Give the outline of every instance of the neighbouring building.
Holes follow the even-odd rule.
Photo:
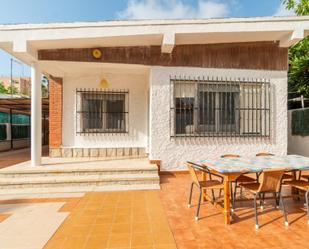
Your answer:
[[[13,77],[13,82],[12,86],[16,89],[16,94],[19,94],[23,96],[30,96],[31,82],[31,78],[29,77]],[[0,77],[0,84],[1,82],[6,89],[7,89],[11,87],[11,77]]]
[[[148,156],[150,160],[161,161],[161,170],[172,170],[183,169],[185,161],[218,156],[227,152],[250,156],[262,150],[266,150],[276,154],[283,155],[287,153],[287,88],[288,48],[309,34],[309,17],[275,17],[181,20],[115,21],[84,23],[28,24],[12,25],[0,25],[0,47],[32,67],[32,165],[40,165],[41,96],[40,79],[42,73],[49,76],[50,100],[50,155],[55,157],[122,156]]]

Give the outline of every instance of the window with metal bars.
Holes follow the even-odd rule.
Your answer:
[[[270,137],[270,83],[264,80],[256,81],[242,80],[238,80],[198,79],[191,80],[175,78],[171,80],[171,106],[170,111],[171,137],[216,137],[220,136],[225,137]]]
[[[90,133],[126,133],[128,128],[128,96],[129,92],[124,90],[94,90],[76,89],[76,108],[77,112],[76,129],[77,133],[83,134]]]

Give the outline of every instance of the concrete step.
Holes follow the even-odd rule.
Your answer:
[[[95,175],[118,174],[116,175],[129,174],[140,174],[157,173],[157,166],[149,163],[148,159],[138,159],[116,160],[112,160],[108,161],[104,160],[97,160],[83,161],[69,160],[49,159],[45,159],[43,166],[33,167],[30,166],[30,162],[26,162],[15,165],[11,167],[5,168],[0,170],[0,177],[12,178],[29,177],[33,178],[35,177],[58,176],[72,176]]]
[[[29,177],[33,178],[40,177],[63,176],[81,176],[88,175],[92,176],[107,175],[115,175],[138,174],[144,174],[157,173],[157,167],[145,168],[146,167],[123,168],[119,167],[114,169],[108,168],[93,168],[74,168],[50,169],[26,170],[28,169],[18,170],[4,171],[0,171],[0,178],[25,178]]]
[[[89,191],[109,191],[122,190],[145,189],[160,189],[160,181],[156,165],[150,164],[147,159],[103,160],[84,159],[80,161],[75,159],[64,159],[43,158],[43,166],[35,167],[30,167],[30,162],[26,162],[6,168],[0,170],[0,194],[46,193],[82,192]]]
[[[110,185],[120,184],[118,185],[127,184],[138,184],[159,183],[159,177],[157,173],[149,173],[147,174],[122,174],[120,175],[116,174],[94,175],[72,176],[58,176],[36,177],[31,178],[29,177],[16,177],[12,178],[0,177],[0,189],[24,188],[25,187],[37,187],[70,186],[82,186],[93,185],[98,186],[111,184]]]
[[[51,193],[52,194],[56,194],[63,193],[67,194],[74,193],[97,192],[112,191],[119,191],[142,190],[156,190],[160,189],[160,185],[157,183],[149,183],[135,184],[127,183],[129,184],[101,185],[97,186],[91,185],[83,186],[85,185],[80,186],[80,185],[72,187],[73,186],[57,186],[53,185],[52,187],[34,187],[16,188],[0,189],[0,198],[6,199],[13,195],[17,196],[22,195],[29,195],[33,196],[33,194],[48,194],[49,197]]]

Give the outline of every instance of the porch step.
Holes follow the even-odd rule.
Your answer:
[[[24,163],[0,170],[0,194],[40,193],[75,192],[100,191],[132,190],[135,189],[160,189],[159,181],[160,182],[156,166],[150,163],[145,159],[130,159],[126,160],[77,162],[73,161],[64,163],[59,163],[53,164],[51,160],[43,166],[30,168],[29,162]]]
[[[64,176],[84,176],[115,175],[138,174],[142,174],[157,173],[157,167],[136,167],[132,168],[126,167],[113,168],[101,167],[103,168],[95,167],[74,168],[70,167],[59,169],[54,169],[48,168],[44,169],[45,166],[42,166],[38,169],[34,170],[31,168],[28,169],[0,171],[0,178],[14,178],[41,177]]]

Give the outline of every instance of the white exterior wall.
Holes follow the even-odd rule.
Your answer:
[[[288,113],[288,153],[291,154],[297,154],[309,157],[309,136],[292,135],[292,130],[291,126],[292,118],[292,112],[295,110],[290,110]]]
[[[185,162],[191,160],[197,160],[205,158],[214,158],[226,153],[236,153],[245,156],[252,156],[261,151],[266,150],[279,155],[283,155],[287,153],[287,72],[283,71],[242,70],[234,69],[210,69],[196,68],[174,67],[152,67],[150,77],[150,152],[150,159],[154,159],[161,160],[161,170],[176,170],[185,169]],[[272,92],[271,121],[271,139],[263,140],[260,138],[255,139],[243,138],[197,138],[183,139],[179,138],[175,140],[170,138],[170,76],[192,77],[205,76],[214,77],[266,79],[270,80]]]
[[[76,134],[76,88],[99,88],[99,83],[104,76],[100,74],[90,74],[82,76],[68,76],[63,78],[63,114],[62,139],[63,147],[86,148],[106,148],[129,147],[147,147],[148,136],[147,123],[148,121],[147,116],[148,86],[149,76],[140,74],[122,74],[120,69],[119,73],[109,74],[106,77],[109,83],[109,89],[125,89],[129,90],[129,133],[121,134],[97,134],[93,135],[89,134],[83,135]]]

